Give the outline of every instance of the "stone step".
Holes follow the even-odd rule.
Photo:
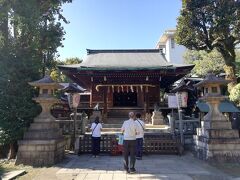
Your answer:
[[[167,133],[170,131],[166,129],[160,129],[146,128],[144,133],[146,134],[147,133]],[[104,128],[103,127],[102,132],[117,132],[115,133],[119,132],[120,133],[121,132],[121,128]]]
[[[121,128],[122,126],[122,124],[102,124],[103,128]]]
[[[121,132],[121,128],[104,128],[103,127],[102,132]]]
[[[209,138],[203,136],[193,135],[193,140],[196,142],[197,141],[206,143],[211,144],[209,143],[216,144],[220,144],[218,143],[225,144],[229,144],[227,143],[234,144],[240,144],[240,138],[236,137],[238,138],[213,138],[209,139]]]
[[[231,123],[230,121],[226,121],[220,120],[218,121],[214,120],[216,121],[201,121],[201,127],[205,128],[206,129],[232,129]]]
[[[196,131],[197,131],[197,135],[200,136],[204,136],[211,139],[212,138],[239,138],[239,135],[238,130],[232,129],[212,129],[204,130],[200,128],[197,128]]]
[[[124,117],[128,117],[128,113],[131,112],[139,112],[139,110],[137,109],[111,109],[108,113],[109,118],[110,116],[115,117],[121,116]]]
[[[126,117],[124,118],[118,118],[120,117],[116,118],[112,118],[108,117],[106,121],[105,120],[106,124],[123,124],[124,121],[128,119]]]

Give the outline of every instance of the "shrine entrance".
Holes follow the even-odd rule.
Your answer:
[[[113,106],[118,107],[136,107],[137,105],[137,92],[129,92],[123,91],[125,92],[119,91],[121,92],[114,92],[113,95]]]

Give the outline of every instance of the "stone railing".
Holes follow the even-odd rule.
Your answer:
[[[190,119],[188,120],[182,120],[183,122],[183,128],[184,142],[185,149],[186,147],[187,149],[192,147],[193,143],[193,135],[196,135],[196,128],[199,128],[200,126],[200,119]],[[179,120],[175,120],[175,134],[180,135],[179,128]]]

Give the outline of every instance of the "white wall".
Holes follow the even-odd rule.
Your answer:
[[[172,38],[169,37],[166,42],[166,58],[168,62],[178,64],[184,64],[184,60],[183,56],[186,50],[185,46],[179,45],[174,42],[174,48],[172,48],[172,46],[171,42]]]
[[[170,45],[170,41],[168,38],[165,44],[165,56],[168,62],[171,62],[171,52]]]

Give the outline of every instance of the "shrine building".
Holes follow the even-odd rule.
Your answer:
[[[62,65],[58,66],[61,71],[79,85],[87,90],[89,97],[82,99],[78,109],[91,109],[98,104],[103,116],[103,122],[110,123],[111,117],[117,114],[121,118],[121,113],[127,118],[127,112],[132,111],[136,111],[140,112],[144,115],[147,113],[152,111],[155,104],[160,102],[160,90],[168,91],[171,84],[183,77],[191,71],[194,65],[178,64],[172,64],[167,61],[161,49],[138,49],[116,50],[93,50],[87,49],[87,55],[81,64],[71,65]]]

